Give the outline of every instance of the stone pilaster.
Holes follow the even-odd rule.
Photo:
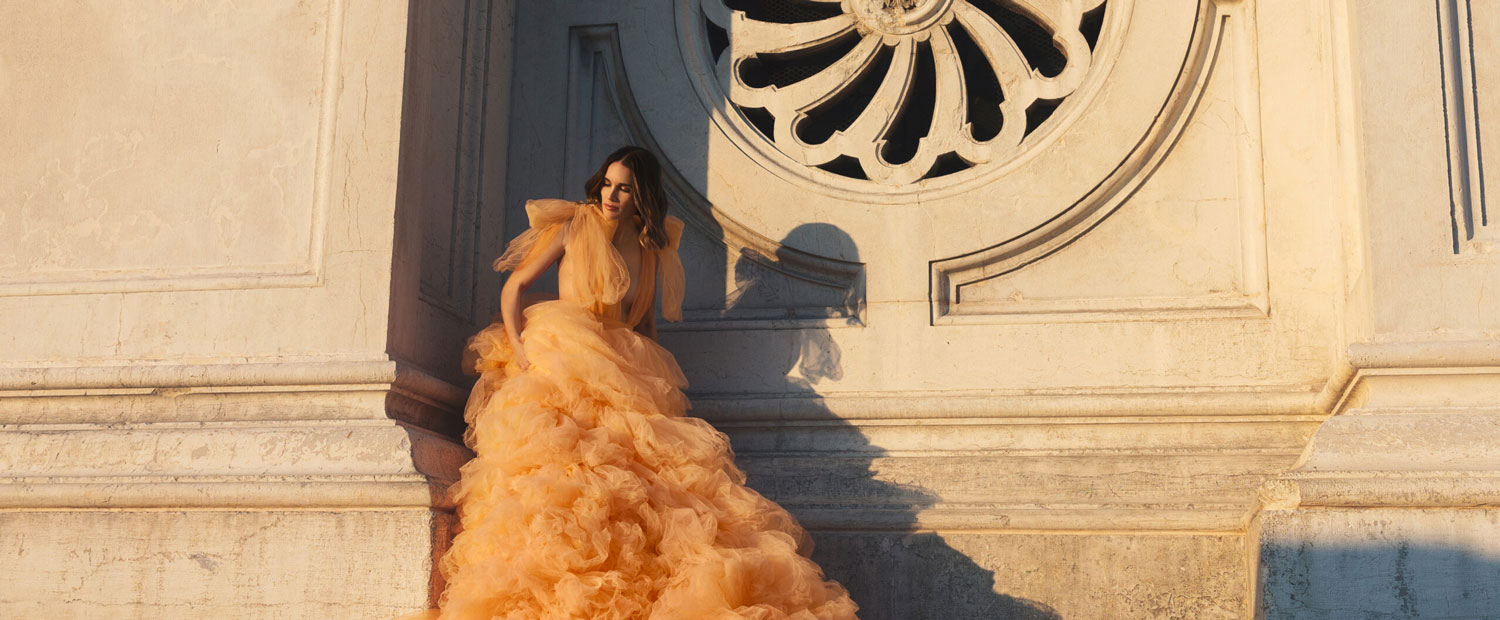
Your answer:
[[[1391,617],[1416,618],[1491,617],[1499,607],[1500,567],[1500,313],[1492,292],[1500,285],[1492,207],[1487,206],[1484,187],[1500,180],[1482,161],[1495,150],[1481,140],[1494,118],[1486,89],[1493,90],[1500,13],[1490,4],[1465,0],[1440,0],[1434,3],[1336,3],[1335,32],[1350,52],[1341,60],[1342,118],[1351,226],[1344,239],[1347,273],[1343,389],[1294,468],[1262,487],[1262,507],[1251,528],[1258,618]]]

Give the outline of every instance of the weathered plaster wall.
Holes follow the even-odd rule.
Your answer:
[[[1350,218],[1344,257],[1349,304],[1345,308],[1344,388],[1294,468],[1266,485],[1251,540],[1258,548],[1257,618],[1372,617],[1435,618],[1488,617],[1495,613],[1497,527],[1493,512],[1500,502],[1500,323],[1492,293],[1500,283],[1493,216],[1485,191],[1496,173],[1483,163],[1494,147],[1482,140],[1491,124],[1500,12],[1491,3],[1451,0],[1423,3],[1392,3],[1362,0],[1333,3],[1335,45],[1349,52],[1339,57],[1340,131]]]
[[[1500,305],[1492,295],[1500,288],[1499,214],[1486,198],[1500,183],[1500,173],[1484,161],[1497,161],[1496,145],[1483,137],[1500,133],[1492,89],[1500,78],[1495,37],[1500,34],[1500,7],[1482,1],[1444,0],[1434,3],[1353,2],[1349,12],[1360,111],[1358,133],[1364,165],[1361,177],[1369,238],[1368,275],[1375,299],[1371,309],[1375,342],[1494,340],[1500,337]]]
[[[734,84],[725,67],[754,51],[816,46],[812,18],[746,4],[683,0],[669,3],[539,2],[517,7],[517,45],[533,56],[516,70],[507,214],[518,227],[522,200],[540,196],[580,197],[579,182],[608,150],[625,141],[652,145],[667,158],[672,209],[690,222],[684,245],[690,286],[686,321],[662,335],[692,381],[693,411],[729,433],[753,486],[792,509],[818,536],[831,576],[851,583],[869,618],[986,617],[1030,607],[1029,617],[1243,617],[1251,611],[1242,541],[1261,482],[1291,466],[1342,387],[1337,373],[1344,292],[1338,105],[1330,7],[1309,2],[1107,2],[1097,44],[1079,49],[1067,22],[1053,31],[1074,60],[1089,57],[1088,75],[1057,90],[1063,103],[1012,152],[951,175],[883,185],[808,165],[779,128],[793,120],[798,81],[775,91]],[[898,89],[872,98],[875,116],[900,107]],[[848,130],[870,139],[874,126],[850,112]],[[1123,559],[1113,575],[1089,569],[1106,557]],[[890,33],[882,42],[899,58],[906,34]],[[1084,3],[1049,3],[1032,14],[1067,11]],[[941,139],[956,111],[936,111]],[[959,62],[955,54],[933,52],[934,66]],[[809,82],[857,79],[834,70]],[[768,130],[755,108],[777,117]],[[848,153],[869,158],[859,142]]]
[[[1500,513],[1494,510],[1427,509],[1331,509],[1289,518],[1284,514],[1269,515],[1261,525],[1261,537],[1269,542],[1260,548],[1261,597],[1257,617],[1284,619],[1401,617],[1406,618],[1492,618],[1500,606],[1495,584],[1500,581]]]
[[[428,510],[364,512],[343,510],[273,511],[248,509],[219,511],[168,511],[0,512],[0,528],[7,532],[25,532],[25,537],[9,535],[0,540],[0,568],[7,576],[7,586],[0,594],[0,608],[7,617],[155,619],[160,618],[391,618],[426,604],[424,589],[412,586],[428,582],[431,562],[430,540],[448,535]]]
[[[1011,119],[1028,117],[1015,101],[1059,102],[1049,116],[1009,132],[999,146],[964,147],[973,167],[939,175],[870,154],[901,93],[874,95],[874,122],[845,109],[849,138],[834,139],[869,179],[786,138],[795,96],[737,82],[716,63],[779,47],[827,43],[789,23],[760,28],[719,0],[353,3],[349,1],[126,6],[97,2],[0,6],[0,22],[25,25],[0,45],[0,142],[0,217],[0,566],[24,585],[0,595],[0,615],[63,617],[384,617],[426,606],[438,588],[431,569],[448,536],[443,490],[467,455],[455,440],[464,393],[457,363],[461,340],[496,309],[500,280],[487,263],[522,225],[526,198],[581,195],[580,183],[602,155],[625,141],[649,145],[664,157],[673,212],[687,220],[688,320],[662,333],[693,382],[694,411],[729,433],[752,485],[789,507],[816,533],[819,559],[865,606],[864,618],[1174,618],[1313,617],[1353,601],[1372,613],[1475,611],[1492,576],[1497,384],[1495,227],[1484,195],[1496,10],[1470,0],[1396,4],[1374,0],[1119,0],[1040,3],[997,37],[1021,36],[1030,20],[1066,62],[1052,78],[1026,67],[1009,76]],[[865,38],[881,14],[906,24],[868,44],[970,72],[974,52],[932,42],[933,16],[979,3],[920,1],[909,15],[876,0],[848,0]],[[938,105],[933,94],[928,142],[891,138],[924,162],[985,116],[982,106]]]
[[[6,142],[12,145],[0,184],[7,196],[0,209],[9,239],[0,264],[0,309],[14,326],[0,340],[0,358],[11,367],[87,365],[292,358],[372,359],[384,353],[402,84],[404,15],[396,5],[373,9],[330,0],[310,3],[274,2],[236,8],[224,3],[130,6],[95,1],[78,5],[9,3],[3,10],[6,23],[27,25],[0,45],[6,68]]]
[[[387,618],[429,606],[436,595],[435,558],[447,545],[452,514],[442,494],[469,453],[457,442],[464,391],[436,375],[457,376],[458,333],[471,330],[471,318],[450,319],[431,307],[473,291],[428,284],[485,265],[494,247],[468,238],[424,249],[425,232],[476,226],[477,180],[443,194],[459,167],[479,174],[484,142],[505,142],[511,4],[503,2],[358,3],[320,0],[259,2],[4,4],[0,18],[14,33],[0,43],[0,143],[0,312],[0,568],[7,576],[0,617]],[[470,102],[476,94],[501,100],[488,110]],[[495,50],[470,63],[473,48]]]

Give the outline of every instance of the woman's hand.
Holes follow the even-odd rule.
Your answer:
[[[524,347],[516,343],[512,348],[512,362],[519,371],[525,371],[529,368],[530,364],[525,352]]]
[[[501,297],[501,316],[512,350],[511,358],[518,371],[526,371],[530,365],[521,342],[521,335],[525,327],[522,299],[530,285],[549,267],[560,260],[565,250],[568,229],[564,228],[559,234],[555,234],[546,246],[540,247],[514,270],[502,288]]]

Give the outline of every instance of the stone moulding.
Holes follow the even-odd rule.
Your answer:
[[[216,364],[160,364],[0,369],[0,425],[79,424],[194,422],[206,419],[222,422],[377,419],[391,418],[456,437],[461,430],[457,413],[462,411],[469,392],[407,363],[383,360],[321,360]]]
[[[462,390],[413,366],[388,359],[351,360],[315,360],[300,361],[185,364],[150,364],[0,368],[0,399],[8,392],[35,390],[113,390],[137,388],[165,389],[234,386],[276,386],[337,384],[354,385],[387,383],[411,388],[415,392],[436,398],[445,403],[462,406],[466,395]]]
[[[1250,517],[1256,489],[1269,477],[1293,462],[1322,416],[1114,416],[1083,413],[1001,419],[902,420],[882,419],[847,421],[831,417],[765,422],[723,421],[706,412],[732,439],[736,457],[754,484],[816,529],[863,530],[933,529],[959,531],[1002,529],[1105,531],[1240,532]]]
[[[1490,340],[1468,340],[1464,341],[1433,341],[1378,343],[1357,343],[1349,345],[1349,363],[1358,368],[1447,367],[1488,367],[1500,365],[1500,341]]]
[[[1399,508],[1448,507],[1500,507],[1500,472],[1455,471],[1358,473],[1352,472],[1306,473],[1289,474],[1266,483],[1258,493],[1258,503],[1265,510],[1286,510],[1315,507],[1328,508],[1347,507]]]
[[[913,530],[958,532],[1002,530],[1012,534],[1028,531],[1052,533],[1077,532],[1099,535],[1114,532],[1126,533],[1221,534],[1238,531],[1244,522],[1246,507],[1241,504],[1222,504],[1144,505],[1124,507],[1086,504],[1014,506],[1008,505],[944,503],[921,509],[914,520],[908,508],[852,507],[831,508],[791,506],[804,526],[815,531],[908,532]]]
[[[298,263],[248,266],[209,266],[188,268],[66,271],[27,281],[0,281],[0,296],[24,296],[204,290],[315,287],[323,284],[325,232],[327,228],[332,187],[334,138],[341,82],[341,57],[346,0],[327,0],[327,20],[318,113],[311,216],[309,220],[309,242],[305,259]]]
[[[1360,507],[1438,508],[1442,507],[1500,507],[1500,382],[1500,343],[1486,340],[1356,343],[1349,346],[1347,379],[1336,385],[1338,394],[1331,404],[1331,415],[1316,431],[1296,463],[1283,474],[1265,483],[1258,492],[1259,509],[1289,511],[1301,508]]]
[[[863,392],[789,396],[702,394],[692,396],[696,414],[717,423],[817,420],[837,416],[839,420],[903,420],[915,423],[932,420],[985,419],[1035,419],[1093,417],[1176,420],[1185,419],[1321,420],[1324,415],[1316,406],[1321,393],[1309,386],[1227,386],[1219,388],[1148,389],[1128,390],[1104,388],[1047,391],[1041,390],[1011,391],[999,390]]]
[[[807,399],[703,395],[694,399],[695,411],[730,433],[748,467],[768,463],[790,481],[850,461],[875,488],[872,495],[800,493],[788,501],[808,526],[819,531],[990,530],[1222,533],[1241,529],[1265,463],[1291,462],[1321,417],[1307,412],[1316,392],[1304,387],[1225,386],[1219,389],[1168,389],[832,394]],[[232,509],[450,509],[443,494],[467,455],[449,433],[428,431],[392,410],[394,394],[453,419],[466,394],[457,387],[389,359],[95,368],[13,369],[0,374],[0,424],[13,431],[3,453],[23,455],[0,482],[0,510]],[[933,459],[953,461],[920,479],[945,489],[976,477],[997,490],[917,499],[888,495],[882,481],[893,472],[920,471]],[[1126,457],[1134,465],[1086,483],[1062,463],[1112,463]],[[1031,485],[1054,478],[1068,482],[1066,489]],[[999,480],[983,471],[1008,472],[1020,482]],[[790,488],[773,481],[766,489],[774,495]],[[808,442],[819,447],[809,454],[797,447]],[[1108,497],[1087,490],[1111,488]],[[1017,464],[1035,471],[1009,472]]]
[[[1249,252],[1244,273],[1248,290],[1236,293],[1176,299],[1072,300],[1058,304],[1033,304],[1019,309],[962,302],[962,287],[1018,271],[1059,251],[1091,231],[1121,207],[1154,174],[1187,128],[1205,93],[1220,54],[1226,49],[1225,38],[1232,19],[1243,19],[1244,5],[1220,0],[1201,0],[1198,6],[1197,27],[1173,87],[1151,127],[1121,163],[1081,199],[1031,230],[987,248],[929,262],[930,323],[934,325],[1071,320],[1104,321],[1215,318],[1265,318],[1270,311],[1265,282],[1263,247]],[[1254,222],[1247,222],[1248,247],[1263,246]],[[1258,203],[1258,192],[1247,198]]]
[[[663,162],[663,185],[669,201],[688,226],[702,237],[725,248],[731,255],[743,257],[784,276],[843,291],[853,288],[863,268],[863,263],[827,257],[781,244],[745,226],[715,209],[708,199],[670,162]],[[663,152],[641,113],[627,76],[619,41],[618,25],[577,26],[570,30],[570,85],[582,85],[586,76],[599,75],[607,82],[592,89],[604,93],[630,141],[658,153]],[[860,317],[779,319],[775,320],[697,315],[687,311],[684,325],[665,329],[712,329],[728,324],[738,328],[784,328],[825,327]],[[576,107],[581,94],[574,93],[569,96],[570,108],[568,134],[570,143],[583,132]],[[593,63],[597,58],[603,65],[585,73],[584,62]],[[832,314],[828,309],[808,309],[819,314]],[[579,174],[586,174],[579,163],[573,163]]]
[[[450,510],[444,492],[470,454],[458,440],[458,416],[467,395],[464,390],[406,364],[385,359],[292,362],[11,369],[0,370],[0,470],[0,510],[163,508],[398,508]]]
[[[803,397],[760,397],[706,394],[693,396],[694,412],[730,435],[737,458],[757,488],[795,512],[807,527],[821,531],[976,531],[1226,533],[1242,531],[1252,514],[1255,491],[1264,481],[1294,463],[1313,431],[1327,417],[1313,409],[1319,392],[1312,386],[1228,386],[1218,389],[1088,389],[1045,391],[946,391],[922,393],[836,393]]]
[[[21,478],[12,476],[0,477],[0,510],[37,510],[210,509],[214,508],[252,510],[287,509],[367,509],[384,508],[451,511],[454,507],[445,494],[453,480],[441,481],[419,473],[403,475],[362,476],[244,476],[238,477],[152,476],[47,477]]]

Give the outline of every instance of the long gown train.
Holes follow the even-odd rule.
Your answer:
[[[646,311],[653,311],[658,275],[664,316],[679,319],[683,272],[676,253],[682,224],[668,217],[669,248],[645,255],[635,304],[625,309],[620,302],[631,279],[611,241],[613,226],[590,204],[535,200],[527,205],[532,227],[496,263],[497,270],[519,266],[556,234],[569,235],[559,275],[560,299],[527,307],[522,340],[530,365],[524,372],[515,367],[503,324],[490,325],[470,340],[472,363],[480,376],[466,409],[467,441],[478,456],[462,468],[462,479],[453,489],[463,529],[439,565],[447,581],[439,616],[444,619],[751,620],[853,620],[856,607],[839,584],[824,580],[821,569],[807,557],[812,543],[787,511],[745,486],[725,436],[700,419],[686,416],[685,377],[668,351],[629,328]]]

